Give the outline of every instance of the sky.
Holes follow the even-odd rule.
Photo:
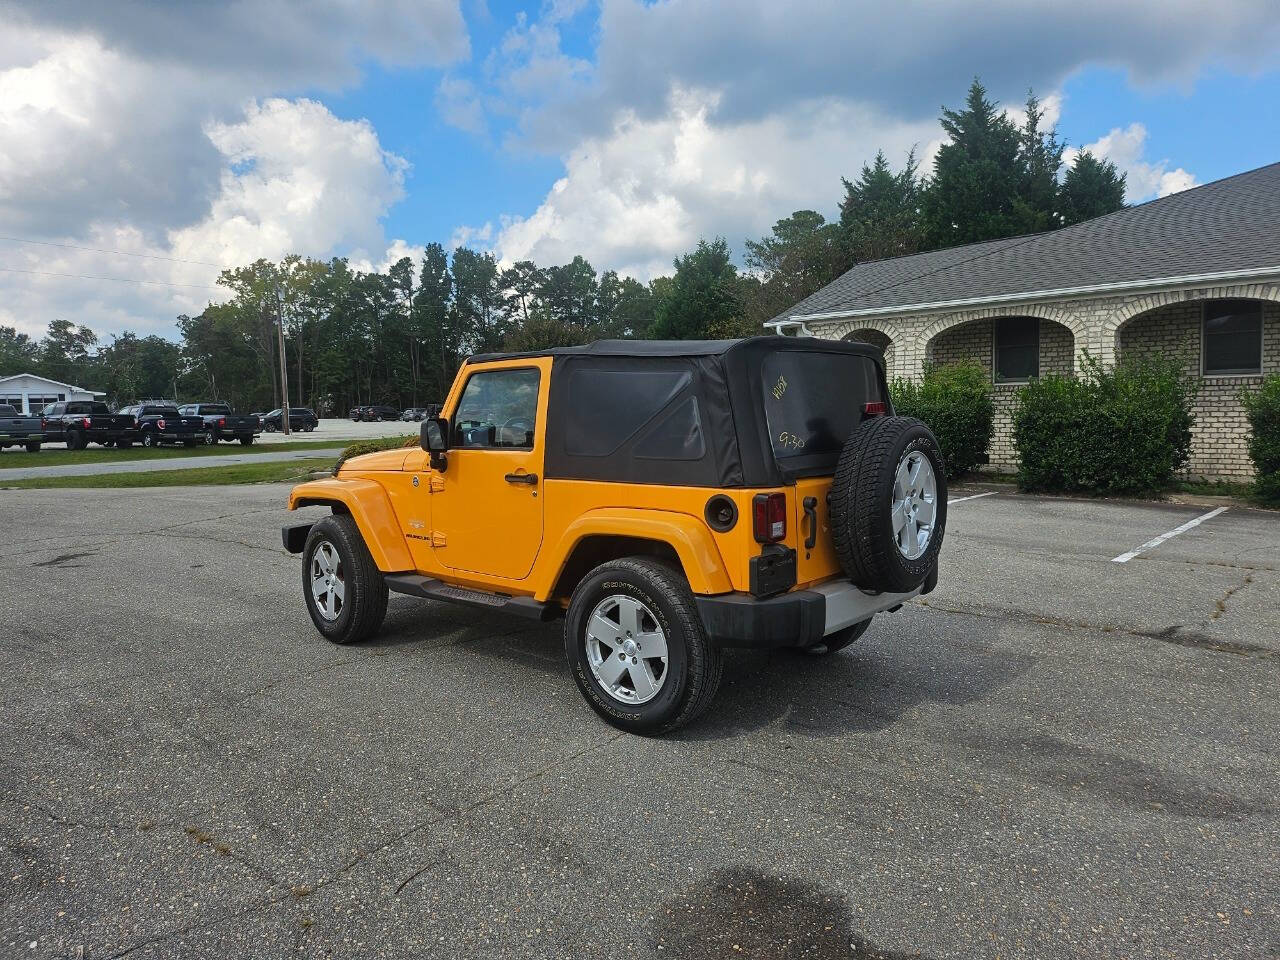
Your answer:
[[[594,265],[649,280],[703,238],[724,236],[735,251],[798,208],[835,216],[842,185],[882,148],[896,166],[914,148],[926,172],[941,139],[940,108],[958,106],[975,75],[1012,112],[1033,88],[1071,150],[1089,149],[1110,159],[1128,176],[1128,202],[1137,203],[1280,160],[1280,23],[1271,0],[1217,0],[1209,16],[1200,0],[1113,0],[878,3],[849,0],[541,0],[243,0],[174,4],[146,1],[0,0],[0,323],[37,336],[57,317],[88,326],[105,342],[123,330],[174,337],[176,317],[226,296],[216,284],[219,269],[289,254],[348,257],[359,269],[381,268],[434,242],[487,249],[505,263],[527,258],[548,266],[582,254]]]

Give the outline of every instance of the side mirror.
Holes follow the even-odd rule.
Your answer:
[[[422,420],[420,431],[420,444],[423,450],[431,454],[431,466],[442,473],[447,467],[448,434],[449,428],[448,422],[443,418],[434,417]]]

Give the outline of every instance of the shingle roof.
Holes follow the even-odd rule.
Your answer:
[[[1280,162],[1057,230],[860,264],[776,318],[780,319],[835,312],[887,310],[977,298],[1030,295],[1046,291],[1247,270],[1263,270],[1280,266]]]

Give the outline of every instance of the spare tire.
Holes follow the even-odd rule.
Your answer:
[[[915,418],[892,416],[867,419],[850,435],[843,448],[828,499],[835,551],[846,575],[861,588],[886,592],[908,592],[922,585],[936,562],[945,529],[947,492],[944,464],[937,441],[928,427]]]

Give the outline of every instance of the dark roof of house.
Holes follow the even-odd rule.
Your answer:
[[[959,300],[1036,294],[1043,291],[1280,267],[1280,162],[1050,232],[992,241],[860,264],[775,319],[833,312],[886,310]]]

